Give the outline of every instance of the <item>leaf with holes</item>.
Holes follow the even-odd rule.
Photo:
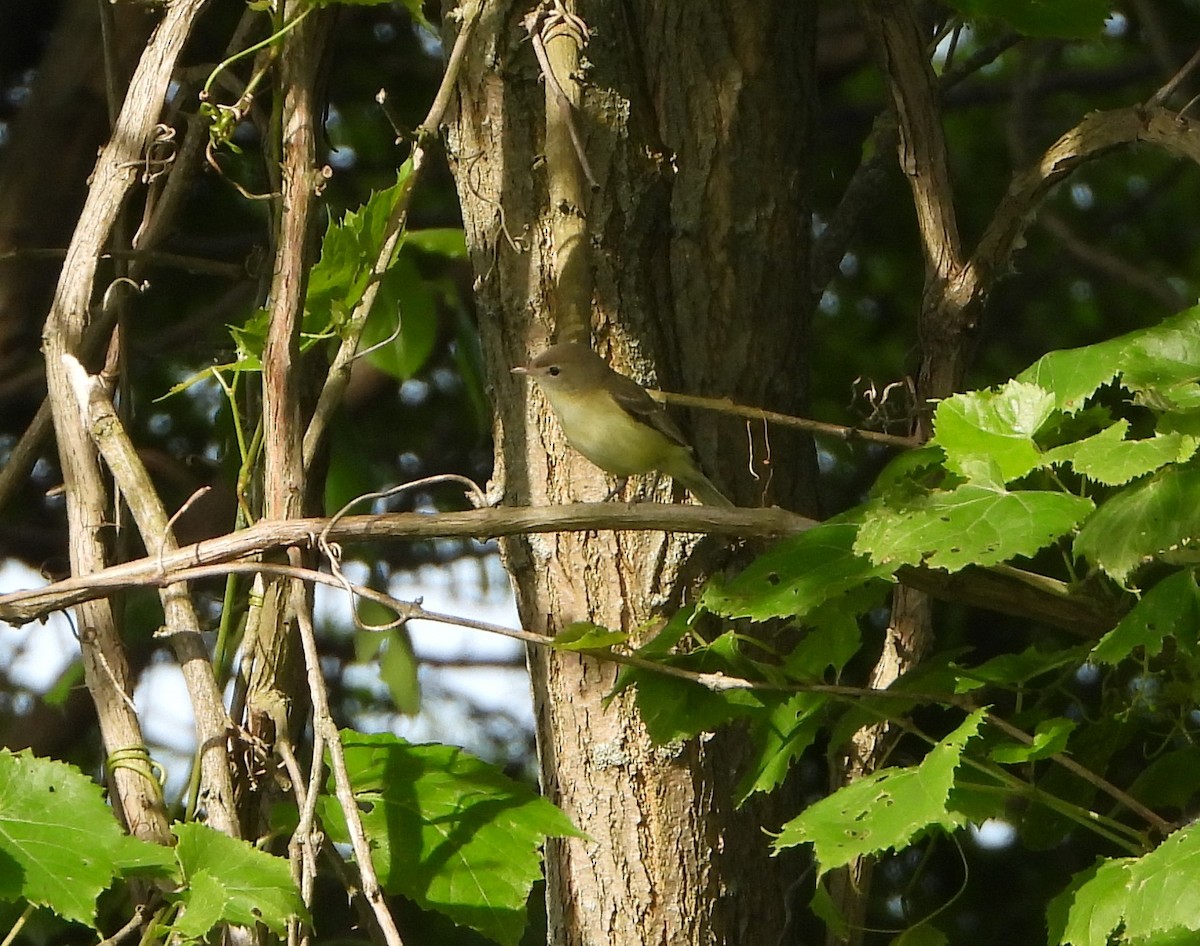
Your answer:
[[[968,483],[951,491],[936,491],[898,507],[880,507],[862,523],[853,550],[877,563],[894,566],[922,564],[954,572],[971,565],[989,566],[1020,556],[1030,556],[1070,532],[1084,520],[1095,507],[1088,498],[1047,491],[1008,491]]]
[[[804,843],[812,843],[821,875],[851,863],[858,857],[901,849],[932,829],[952,830],[965,824],[965,816],[949,808],[948,801],[967,742],[977,734],[985,712],[978,709],[933,748],[919,765],[905,768],[885,768],[848,785],[808,807],[802,814],[785,825],[773,845],[776,851]]]

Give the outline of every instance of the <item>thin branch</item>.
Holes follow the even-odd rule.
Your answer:
[[[148,904],[143,903],[136,906],[129,920],[118,930],[108,937],[100,941],[96,946],[117,946],[139,929],[145,923],[145,915],[148,911]]]
[[[206,275],[241,281],[250,278],[245,265],[161,251],[133,249],[129,250],[110,250],[100,255],[99,259],[126,261],[181,270],[198,275]],[[0,263],[45,259],[60,260],[65,258],[67,252],[66,248],[26,248],[0,253]]]
[[[1198,49],[1188,60],[1147,102],[1147,106],[1154,107],[1162,106],[1173,93],[1181,82],[1200,65],[1200,49]]]
[[[988,292],[996,275],[1007,270],[1016,251],[1023,244],[1024,232],[1049,191],[1084,163],[1135,143],[1148,143],[1172,155],[1200,164],[1200,134],[1189,122],[1162,108],[1135,106],[1090,113],[1077,125],[1064,134],[1029,168],[1015,176],[969,261],[958,276],[952,289],[961,301],[980,297]]]
[[[589,186],[594,190],[599,190],[599,185],[594,176],[579,132],[575,106],[564,90],[556,75],[547,50],[547,42],[561,36],[578,45],[582,45],[587,37],[587,31],[578,17],[572,16],[568,20],[566,14],[555,12],[542,24],[543,10],[530,15],[532,19],[527,24],[533,48],[548,90],[551,94],[558,117],[565,125],[581,171]]]
[[[160,592],[165,620],[165,631],[177,659],[194,709],[197,744],[200,748],[201,782],[211,826],[235,838],[240,836],[227,748],[228,735],[232,728],[200,630],[200,623],[185,586],[165,584]],[[72,355],[61,356],[89,431],[101,452],[134,517],[147,550],[158,550],[159,557],[178,548],[166,515],[148,474],[103,388]]]
[[[90,179],[91,185],[69,246],[43,334],[49,394],[66,490],[72,572],[84,578],[104,568],[108,554],[101,531],[107,503],[106,489],[95,454],[75,403],[61,355],[79,355],[92,309],[97,264],[128,195],[139,181],[132,169],[141,165],[154,134],[174,66],[207,0],[178,0],[168,5],[135,70],[109,142],[103,147]],[[96,705],[106,750],[111,754],[145,751],[139,719],[127,706],[128,676],[123,647],[109,603],[96,601],[81,607],[79,619],[86,680]],[[143,838],[169,844],[171,837],[159,786],[153,779],[125,764],[112,770],[115,807],[130,830]]]
[[[17,625],[77,604],[128,588],[180,581],[184,569],[214,566],[227,568],[226,563],[248,559],[278,548],[293,546],[313,547],[323,531],[330,542],[462,536],[482,538],[551,532],[626,531],[648,530],[762,538],[793,535],[816,526],[816,521],[778,509],[750,509],[646,503],[596,503],[540,507],[494,508],[428,515],[411,513],[347,517],[331,528],[329,519],[262,521],[247,529],[158,556],[116,566],[91,575],[69,578],[46,587],[0,595],[0,619]],[[897,571],[899,581],[943,598],[1035,620],[1092,637],[1112,628],[1120,616],[1112,605],[1091,598],[1054,579],[1005,566],[992,569],[970,568],[952,574],[910,566]]]
[[[1169,312],[1179,312],[1189,304],[1189,300],[1176,290],[1165,280],[1158,278],[1144,268],[1079,237],[1063,219],[1056,214],[1044,213],[1040,220],[1041,226],[1056,239],[1068,254],[1099,275],[1127,285],[1153,298]]]
[[[889,434],[882,432],[834,424],[737,404],[726,398],[712,398],[653,390],[649,390],[650,394],[657,399],[670,404],[701,409],[763,421],[781,426],[796,428],[831,437],[847,442],[864,441],[899,449],[911,449],[921,445],[921,441],[916,438]]]
[[[1066,754],[1059,752],[1049,756],[1053,761],[1068,771],[1096,787],[1145,821],[1164,837],[1174,830],[1174,826],[1135,798],[1079,763]],[[1028,746],[1034,745],[1034,738],[994,713],[988,712],[986,719],[1010,737]]]
[[[297,582],[293,585],[291,606],[297,616],[313,710],[313,728],[326,741],[338,800],[344,816],[362,883],[363,891],[389,946],[403,946],[403,942],[385,899],[375,871],[358,804],[351,785],[340,734],[332,718],[309,608],[301,585]],[[313,759],[314,771],[321,765],[320,759]]]
[[[965,60],[942,73],[939,79],[939,91],[943,94],[992,62],[1009,49],[1016,45],[1024,38],[1021,34],[1014,32],[1003,35],[979,48]]]

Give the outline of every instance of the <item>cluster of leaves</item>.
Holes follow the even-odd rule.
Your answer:
[[[48,908],[65,919],[97,929],[97,899],[103,891],[136,879],[160,889],[163,901],[153,926],[164,939],[203,940],[220,924],[263,925],[281,937],[292,920],[310,921],[287,861],[195,822],[174,824],[175,845],[169,849],[123,834],[96,784],[77,769],[63,763],[0,751],[0,899]],[[539,848],[546,837],[578,834],[562,812],[492,766],[450,746],[409,744],[397,737],[344,733],[343,739],[352,788],[363,819],[377,874],[386,892],[404,896],[500,943],[515,946],[524,931],[528,895],[540,872]],[[326,836],[336,845],[350,843],[331,780],[317,810]],[[278,826],[295,828],[295,807],[277,813]]]
[[[1130,811],[1105,812],[1101,800],[1179,814],[1200,787],[1192,735],[1200,598],[1194,571],[1200,488],[1200,309],[1192,309],[1145,330],[1085,348],[1050,353],[1003,387],[958,395],[937,404],[932,442],[892,461],[865,502],[833,520],[778,545],[729,582],[709,584],[694,610],[678,616],[637,654],[703,675],[695,682],[636,669],[626,673],[652,736],[661,742],[690,737],[737,718],[746,726],[757,750],[739,785],[742,797],[777,787],[803,753],[823,739],[836,749],[862,726],[885,718],[931,748],[919,765],[885,768],[829,796],[779,828],[775,849],[811,843],[821,873],[989,818],[1012,819],[1011,800],[1032,801],[1020,823],[1025,844],[1047,848],[1081,826],[1127,857],[1103,861],[1071,884],[1049,907],[1051,942],[1078,946],[1194,934],[1200,927],[1193,910],[1172,892],[1188,860],[1200,853],[1192,831],[1177,831],[1156,848],[1166,818],[1135,826]],[[1112,607],[1113,628],[1097,641],[1052,641],[969,666],[961,652],[941,649],[883,695],[839,687],[840,675],[863,645],[865,619],[905,567],[946,574],[991,566]],[[1063,681],[1083,669],[1104,676],[1104,711],[1093,716],[1064,693]],[[944,738],[929,737],[907,718],[914,704],[935,704],[961,719]],[[1119,754],[1134,747],[1153,756],[1131,784],[1116,785]],[[709,641],[693,633],[704,613],[736,626]],[[1087,767],[1090,777],[1058,764],[1068,756]],[[784,622],[785,631],[759,632],[754,624]]]
[[[933,441],[893,461],[862,505],[767,552],[735,579],[710,585],[692,610],[677,615],[637,656],[704,676],[709,685],[641,669],[626,672],[652,737],[668,743],[741,719],[757,749],[738,786],[742,799],[777,787],[802,755],[821,739],[836,747],[864,724],[889,718],[931,746],[917,765],[884,768],[824,799],[780,827],[773,846],[812,845],[821,873],[1007,812],[1012,796],[1034,801],[1021,826],[1028,844],[1051,845],[1082,825],[1127,856],[1105,859],[1074,879],[1047,911],[1053,942],[1083,946],[1117,935],[1132,943],[1196,932],[1196,919],[1173,890],[1197,851],[1194,831],[1177,830],[1155,848],[1150,830],[1098,809],[1108,763],[1144,729],[1169,730],[1158,755],[1121,794],[1151,808],[1183,808],[1200,785],[1189,719],[1200,601],[1195,575],[1197,452],[1200,430],[1200,310],[1190,310],[1155,327],[1086,348],[1049,354],[1003,387],[956,396],[937,405]],[[202,938],[219,923],[263,924],[277,933],[306,912],[284,861],[194,823],[175,826],[176,847],[161,849],[121,834],[94,783],[64,764],[5,754],[0,761],[0,897],[47,907],[69,920],[95,926],[97,896],[119,881],[146,878],[164,890],[163,928],[188,939]],[[383,886],[506,945],[520,940],[529,890],[539,874],[538,846],[546,837],[576,834],[563,814],[490,766],[448,746],[412,746],[391,736],[345,736],[352,782]],[[1048,549],[1073,583],[1110,594],[1114,609],[1129,608],[1101,640],[1010,653],[971,667],[956,653],[938,654],[886,694],[864,699],[838,680],[863,645],[864,616],[882,604],[902,567],[953,572],[1008,563],[1045,567]],[[1111,667],[1110,710],[1094,722],[1071,706],[1057,710],[1055,682],[1084,664]],[[962,717],[943,738],[928,737],[905,717],[913,704],[938,702]],[[581,627],[558,645],[585,652],[612,651],[625,636]],[[370,208],[330,230],[325,259],[367,260],[374,247],[330,254],[331,241],[354,242],[344,228],[373,220]],[[347,830],[331,789],[317,808],[326,836],[344,844]],[[351,304],[336,280],[315,279],[311,300],[326,300],[330,319]],[[1019,691],[1023,697],[1004,726],[980,703]],[[693,630],[704,613],[738,626],[707,641]],[[1087,761],[1093,780],[1054,766],[1065,752]],[[766,637],[752,625],[783,621],[786,631]],[[1132,662],[1136,686],[1116,687]],[[1029,739],[1015,738],[1013,726],[1033,730]]]

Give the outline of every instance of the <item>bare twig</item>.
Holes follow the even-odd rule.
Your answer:
[[[1029,168],[1015,176],[966,266],[961,270],[952,289],[960,299],[979,298],[989,290],[996,275],[1007,270],[1015,251],[1022,243],[1025,230],[1049,191],[1084,163],[1135,143],[1148,143],[1172,155],[1200,164],[1200,133],[1189,123],[1167,109],[1136,106],[1092,113],[1063,135]]]
[[[1161,87],[1155,93],[1145,104],[1150,107],[1162,106],[1184,79],[1200,65],[1200,49],[1198,49],[1178,71]]]
[[[700,408],[730,415],[764,421],[781,426],[796,428],[848,442],[865,441],[899,449],[911,449],[921,445],[917,438],[900,436],[859,428],[849,427],[737,404],[726,398],[712,398],[650,390],[652,396],[667,403],[687,407]]]
[[[313,709],[313,726],[327,745],[338,800],[344,816],[362,883],[363,893],[371,908],[389,946],[404,946],[383,894],[374,867],[360,812],[349,777],[340,734],[332,718],[309,608],[301,585],[297,582],[293,586],[291,607],[297,615]],[[314,757],[313,769],[318,770],[322,762]]]
[[[1079,237],[1060,216],[1050,213],[1043,213],[1040,222],[1043,228],[1058,240],[1063,249],[1082,264],[1102,276],[1124,283],[1153,298],[1169,312],[1180,311],[1188,305],[1188,300],[1165,280],[1157,277],[1144,268]]]
[[[557,4],[555,9],[542,23],[543,11],[535,12],[529,26],[531,41],[545,82],[553,97],[555,108],[566,127],[581,171],[586,181],[593,190],[599,190],[599,185],[594,176],[579,131],[575,113],[576,109],[556,75],[546,47],[547,40],[559,34],[580,45],[587,39],[587,30],[578,17],[568,17]]]
[[[552,256],[553,289],[549,311],[554,317],[550,330],[559,341],[590,342],[594,274],[587,214],[590,195],[598,189],[575,118],[584,92],[580,78],[583,67],[581,52],[591,35],[586,23],[560,0],[542,0],[521,21],[530,37],[544,82],[544,148],[546,191],[543,225],[549,229],[548,248]]]
[[[1049,756],[1055,763],[1099,789],[1142,819],[1163,836],[1168,834],[1175,828],[1172,824],[1130,795],[1079,763],[1066,754],[1059,752]],[[990,723],[1015,740],[1029,746],[1034,745],[1034,739],[1022,730],[992,712],[988,712],[986,717]]]

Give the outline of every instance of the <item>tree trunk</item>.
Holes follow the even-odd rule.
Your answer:
[[[561,312],[555,273],[554,216],[573,211],[585,216],[594,291],[590,326],[594,347],[619,369],[649,384],[795,412],[805,399],[808,318],[816,301],[807,274],[810,227],[806,167],[812,108],[814,10],[810,5],[651,0],[636,4],[570,3],[591,34],[580,56],[582,94],[576,122],[598,188],[578,212],[547,199],[544,89],[522,19],[530,9],[485,3],[475,47],[459,79],[460,111],[449,132],[449,147],[477,277],[481,331],[497,408],[497,474],[510,502],[538,504],[600,498],[607,488],[604,475],[569,450],[542,400],[508,372],[547,345]],[[794,881],[784,862],[769,859],[763,831],[795,810],[781,792],[768,800],[781,814],[753,806],[735,813],[729,797],[738,755],[736,741],[722,736],[681,746],[652,746],[628,693],[603,706],[615,678],[613,667],[572,655],[534,651],[530,656],[544,790],[590,837],[552,844],[546,856],[552,944],[776,943],[785,925],[787,891]],[[726,549],[675,535],[598,533],[527,538],[504,547],[526,628],[552,633],[580,619],[644,637],[655,619],[676,609],[688,583],[730,556]],[[775,503],[812,512],[813,455],[806,440],[747,428],[725,418],[693,416],[687,428],[706,470],[740,505]],[[662,481],[652,495],[667,499],[670,481]]]

